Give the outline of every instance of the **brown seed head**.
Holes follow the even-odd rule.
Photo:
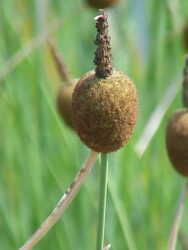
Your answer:
[[[95,17],[97,32],[95,43],[97,47],[95,54],[94,64],[96,65],[95,71],[89,72],[81,78],[74,89],[72,105],[73,123],[76,130],[81,139],[88,147],[97,152],[101,152],[106,153],[118,150],[126,144],[132,133],[136,120],[138,108],[138,101],[136,88],[128,76],[112,67],[112,59],[110,43],[110,38],[108,34],[108,27],[107,16],[102,9],[100,12],[100,16]]]
[[[72,94],[75,86],[75,82],[73,82],[69,84],[62,85],[59,89],[57,97],[57,108],[61,116],[68,126],[72,128],[73,130],[72,117]]]
[[[87,0],[87,2],[90,6],[95,8],[98,9],[102,8],[106,8],[118,3],[120,1],[118,0]]]
[[[166,144],[168,155],[173,166],[181,175],[188,177],[188,110],[186,109],[183,109],[176,111],[172,116],[168,124],[166,131]]]
[[[132,131],[136,121],[138,109],[138,100],[136,88],[133,83],[129,78],[129,77],[120,71],[113,69],[113,73],[105,78],[101,78],[97,77],[94,71],[89,72],[80,79],[75,88],[73,94],[73,124],[81,139],[88,147],[97,152],[102,152],[106,153],[115,151],[124,146],[128,141],[132,134]]]

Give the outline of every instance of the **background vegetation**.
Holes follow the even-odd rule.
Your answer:
[[[0,5],[0,165],[0,249],[18,249],[48,214],[70,183],[87,156],[88,150],[80,141],[76,134],[66,126],[57,113],[55,104],[56,94],[61,82],[46,44],[47,32],[50,32],[74,78],[78,78],[93,67],[93,60],[95,31],[93,18],[98,12],[85,5],[85,0],[30,0],[1,0]],[[122,0],[120,4],[113,8],[107,10],[109,17],[114,66],[127,73],[134,81],[138,88],[140,104],[139,118],[131,141],[124,149],[110,155],[110,169],[105,242],[111,242],[112,249],[148,249],[157,250],[165,249],[171,226],[179,194],[184,180],[171,167],[165,151],[164,134],[168,117],[177,108],[181,107],[181,85],[185,51],[182,41],[182,30],[188,17],[188,1],[146,0]],[[34,249],[53,249],[72,250],[95,249],[98,188],[98,165],[97,163],[81,191],[62,218],[49,234]],[[188,214],[184,213],[181,229],[184,233],[188,224]],[[182,249],[179,241],[177,249]]]

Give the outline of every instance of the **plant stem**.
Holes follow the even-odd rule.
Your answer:
[[[99,207],[99,215],[98,224],[97,241],[96,250],[101,250],[103,249],[104,235],[105,222],[106,206],[107,189],[108,171],[108,165],[107,154],[103,154],[102,152],[101,157],[101,167],[100,172],[101,170],[100,177],[100,182]]]
[[[188,192],[188,181],[187,179],[185,184],[184,184],[182,192],[181,192],[177,208],[176,213],[174,219],[174,220],[171,231],[168,244],[168,250],[175,250],[176,246],[177,239],[180,223],[182,217],[183,211],[184,206],[186,197]]]
[[[72,84],[72,81],[70,76],[66,65],[63,59],[56,47],[53,41],[52,42],[52,38],[49,37],[47,41],[47,43],[49,47],[51,54],[56,66],[57,72],[58,70],[59,75],[64,83],[68,85],[68,84]]]
[[[78,192],[85,179],[90,172],[91,169],[97,157],[98,153],[91,151],[84,165],[76,176],[74,180],[70,186],[64,194],[51,213],[44,221],[41,225],[37,230],[29,239],[19,250],[28,250],[33,248],[47,233],[58,220],[65,210],[69,205]]]

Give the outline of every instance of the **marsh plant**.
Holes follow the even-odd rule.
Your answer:
[[[108,18],[104,11],[100,9],[100,14],[95,18],[97,33],[95,43],[97,47],[95,54],[94,62],[96,69],[87,73],[79,80],[74,89],[72,104],[72,117],[73,125],[80,138],[91,150],[91,152],[83,167],[80,171],[71,185],[67,190],[50,215],[33,235],[19,250],[26,250],[31,249],[50,229],[57,221],[75,196],[86,177],[89,173],[97,157],[98,153],[101,153],[100,180],[100,188],[98,218],[98,224],[96,250],[110,249],[110,244],[104,246],[105,215],[106,209],[107,184],[108,176],[108,153],[115,151],[126,145],[130,138],[137,119],[138,107],[138,99],[136,87],[131,79],[125,74],[112,66],[112,60],[110,40],[108,33]],[[52,45],[51,46],[52,51],[55,56]]]
[[[178,233],[180,221],[186,196],[188,192],[188,184],[187,180],[188,174],[188,55],[186,55],[185,63],[185,67],[183,73],[183,87],[182,94],[183,108],[179,109],[173,113],[168,123],[166,130],[166,146],[169,158],[171,162],[174,169],[181,175],[186,178],[186,182],[180,197],[179,203],[174,222],[172,229],[171,235],[170,236],[168,250],[174,250],[176,246],[177,235]]]
[[[62,57],[56,47],[52,39],[48,39],[47,45],[48,43],[48,45],[53,59],[58,73],[60,77],[62,82],[58,90],[56,102],[57,109],[59,114],[65,123],[72,129],[73,129],[72,115],[72,95],[75,85],[77,81],[76,79],[72,79],[67,68],[65,63]]]

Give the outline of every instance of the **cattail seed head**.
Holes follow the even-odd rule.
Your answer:
[[[77,83],[73,93],[72,110],[73,124],[80,138],[88,147],[97,152],[109,153],[110,152],[115,151],[124,146],[128,141],[131,136],[134,125],[136,121],[138,109],[138,101],[137,92],[135,86],[128,76],[112,67],[112,59],[110,43],[110,38],[108,35],[108,28],[107,17],[102,9],[100,10],[101,14],[95,18],[97,33],[95,43],[97,47],[95,54],[94,64],[96,65],[95,71],[88,72]]]
[[[138,102],[137,91],[133,83],[128,76],[120,71],[113,69],[113,73],[105,78],[101,78],[97,77],[94,71],[89,72],[80,79],[75,88],[73,94],[73,121],[75,128],[81,139],[88,147],[97,152],[101,152],[106,153],[118,150],[126,144],[131,136],[136,121],[138,109]]]
[[[180,109],[173,114],[168,124],[166,131],[166,146],[169,158],[174,168],[182,175],[188,177],[188,110],[186,109]]]

